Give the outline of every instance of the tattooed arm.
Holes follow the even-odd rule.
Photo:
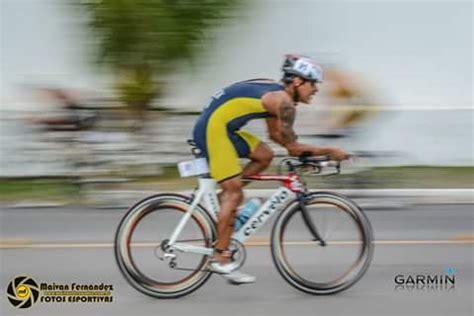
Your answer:
[[[346,158],[347,154],[341,150],[333,147],[317,147],[297,142],[297,138],[293,127],[296,115],[296,109],[289,98],[280,98],[280,99],[277,105],[272,108],[274,116],[267,119],[267,123],[269,135],[272,140],[286,148],[288,150],[288,154],[292,156],[300,156],[304,154],[309,154],[313,156],[329,155],[333,159],[338,160],[342,160]]]
[[[294,123],[296,116],[296,111],[295,106],[286,100],[282,100],[282,101],[278,110],[279,128],[279,132],[281,144],[286,147],[286,145],[296,142],[297,138],[293,128]]]

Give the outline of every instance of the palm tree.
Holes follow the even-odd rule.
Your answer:
[[[118,95],[122,102],[141,117],[148,108],[153,99],[159,97],[164,90],[167,75],[176,67],[177,63],[185,59],[192,60],[199,48],[199,42],[213,25],[222,20],[231,17],[229,12],[237,7],[239,0],[89,0],[80,2],[88,12],[89,25],[93,35],[97,54],[97,62],[110,68],[117,74],[115,87]]]

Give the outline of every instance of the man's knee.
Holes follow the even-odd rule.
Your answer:
[[[268,163],[268,166],[272,161],[274,157],[274,153],[272,149],[267,145],[266,144],[267,150],[266,149],[264,157],[265,161]]]
[[[274,157],[274,155],[273,151],[268,145],[264,143],[260,143],[255,152],[254,158],[261,163],[266,166],[269,166]]]

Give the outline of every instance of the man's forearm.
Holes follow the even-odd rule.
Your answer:
[[[288,151],[289,156],[300,156],[304,154],[308,154],[312,156],[318,156],[329,155],[332,153],[333,149],[332,147],[318,147],[310,145],[298,143],[296,142],[291,142],[293,143],[286,144],[285,147]]]

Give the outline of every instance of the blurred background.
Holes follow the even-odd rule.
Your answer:
[[[285,53],[309,54],[325,68],[325,82],[311,105],[299,107],[296,128],[302,142],[335,146],[360,154],[360,159],[345,168],[342,176],[308,180],[313,188],[358,189],[388,189],[473,188],[473,162],[472,1],[331,1],[209,0],[205,1],[131,0],[113,1],[1,0],[0,200],[4,204],[49,201],[76,204],[113,204],[119,199],[132,200],[152,192],[193,188],[194,180],[178,179],[175,163],[192,157],[186,143],[198,114],[213,92],[233,82],[258,77],[280,79],[280,67]],[[250,123],[249,129],[267,140],[263,122]],[[278,156],[286,155],[284,150],[271,144]]]
[[[28,274],[39,283],[75,284],[97,283],[114,284],[114,304],[36,304],[33,315],[154,315],[158,312],[175,315],[206,315],[215,310],[225,310],[228,315],[312,315],[317,311],[322,315],[389,315],[473,315],[474,246],[473,50],[473,2],[469,0],[0,0],[0,287],[6,291],[9,282],[17,276]],[[360,158],[343,166],[341,176],[305,178],[310,189],[336,190],[351,197],[363,208],[374,229],[375,257],[367,273],[354,288],[334,296],[315,297],[294,291],[277,274],[268,251],[271,223],[262,228],[247,247],[249,255],[244,269],[259,279],[253,286],[230,288],[222,278],[214,277],[200,291],[182,300],[156,300],[141,295],[119,274],[113,254],[114,233],[127,208],[145,196],[164,191],[190,191],[197,185],[194,178],[179,178],[175,163],[193,158],[186,141],[199,114],[215,91],[240,80],[266,77],[280,80],[280,66],[286,53],[308,54],[321,63],[326,78],[312,104],[299,106],[295,126],[301,142],[340,147],[358,154]],[[399,288],[393,279],[398,275],[442,276],[456,274],[456,287],[416,285]],[[279,183],[252,184],[246,187],[246,195],[267,196]],[[245,128],[268,140],[263,121],[254,121]],[[0,300],[0,315],[17,315],[18,310]],[[308,272],[328,273],[303,258]],[[279,161],[286,151],[270,142]],[[162,232],[153,225],[146,225],[155,239]],[[345,233],[345,226],[336,224],[337,232]],[[156,251],[149,264],[155,268]],[[172,228],[171,221],[162,223]]]

